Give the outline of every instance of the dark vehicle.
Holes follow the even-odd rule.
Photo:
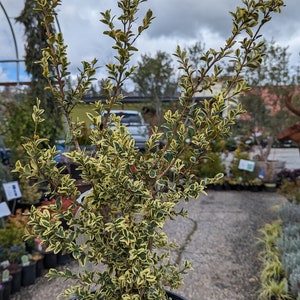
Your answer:
[[[133,138],[135,142],[135,148],[137,149],[144,150],[146,146],[146,141],[148,140],[149,136],[149,125],[145,122],[143,117],[141,113],[137,111],[133,110],[112,110],[110,113],[120,117],[122,117],[121,124],[126,126],[127,129]]]
[[[298,147],[297,143],[291,140],[286,140],[281,142],[277,140],[273,143],[272,147],[275,148],[298,148]]]
[[[0,158],[1,162],[5,165],[9,165],[10,163],[11,149],[6,147],[5,145],[3,136],[0,136]]]

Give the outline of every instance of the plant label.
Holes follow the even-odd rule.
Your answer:
[[[11,213],[11,212],[6,202],[1,202],[0,205],[0,218],[2,218],[10,215]]]
[[[3,186],[5,193],[7,201],[13,200],[16,199],[21,198],[22,196],[19,186],[18,182],[17,181],[13,181],[11,182],[3,183]]]
[[[21,257],[22,265],[23,266],[28,266],[29,264],[29,259],[28,255],[24,255]]]
[[[255,162],[248,160],[240,159],[238,168],[242,170],[246,170],[247,171],[252,172],[254,171],[255,163]]]
[[[8,271],[7,269],[3,271],[2,274],[2,282],[8,282],[10,278],[9,273],[9,269]]]

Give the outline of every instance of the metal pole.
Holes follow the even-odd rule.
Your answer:
[[[59,21],[57,15],[58,14],[55,14],[55,18],[57,25],[59,33],[62,33]]]

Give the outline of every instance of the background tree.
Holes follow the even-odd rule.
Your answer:
[[[44,89],[47,85],[47,81],[42,73],[42,69],[39,64],[35,63],[41,59],[42,49],[47,46],[45,29],[41,25],[42,16],[34,10],[37,6],[36,1],[32,0],[26,0],[24,7],[20,15],[16,19],[16,21],[23,24],[25,29],[26,42],[25,47],[25,60],[26,70],[31,76],[31,82],[22,106],[27,106],[32,107],[38,97],[41,101],[41,106],[47,112],[45,116],[46,121],[42,129],[44,134],[49,138],[53,144],[55,140],[61,132],[63,126],[62,123],[62,117],[59,104],[55,97],[48,90]],[[53,35],[56,31],[53,25],[50,29]],[[22,134],[28,136],[26,129]],[[27,116],[31,121],[31,113]],[[18,115],[12,114],[12,119]],[[26,112],[29,109],[25,109]]]
[[[30,136],[30,134],[34,128],[31,117],[32,109],[30,109],[32,102],[25,98],[23,94],[19,93],[10,97],[5,93],[1,93],[0,97],[1,105],[2,109],[1,126],[0,134],[5,137],[5,145],[11,149],[11,158],[12,162],[15,161],[15,158],[19,158],[18,154],[21,149],[21,144],[23,136]]]
[[[172,65],[172,58],[167,52],[158,51],[153,58],[147,54],[141,55],[141,59],[138,63],[136,71],[131,78],[135,85],[135,89],[139,95],[150,98],[152,103],[154,104],[156,113],[158,120],[160,120],[161,112],[161,97],[174,96],[176,93],[177,87],[175,79],[175,74],[174,69]]]
[[[244,74],[247,81],[252,89],[240,97],[240,99],[249,116],[243,123],[246,123],[250,134],[255,130],[265,134],[264,138],[268,138],[271,145],[278,133],[282,131],[287,127],[295,122],[295,117],[285,108],[284,100],[295,87],[294,80],[290,72],[289,58],[288,47],[284,47],[277,45],[275,41],[271,40],[270,42],[265,41],[264,52],[265,54],[263,58],[262,63],[258,68],[248,69]]]
[[[189,61],[192,66],[195,70],[199,69],[204,66],[200,63],[204,61],[201,61],[201,57],[204,56],[205,48],[205,44],[204,44],[200,42],[196,42],[196,43],[186,48],[185,50],[187,53],[190,59]]]

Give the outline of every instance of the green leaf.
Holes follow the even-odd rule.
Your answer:
[[[173,161],[174,157],[174,155],[172,153],[168,152],[164,154],[164,159],[169,163],[171,163]]]
[[[157,171],[152,169],[149,171],[149,177],[152,178],[156,178],[157,176]]]

